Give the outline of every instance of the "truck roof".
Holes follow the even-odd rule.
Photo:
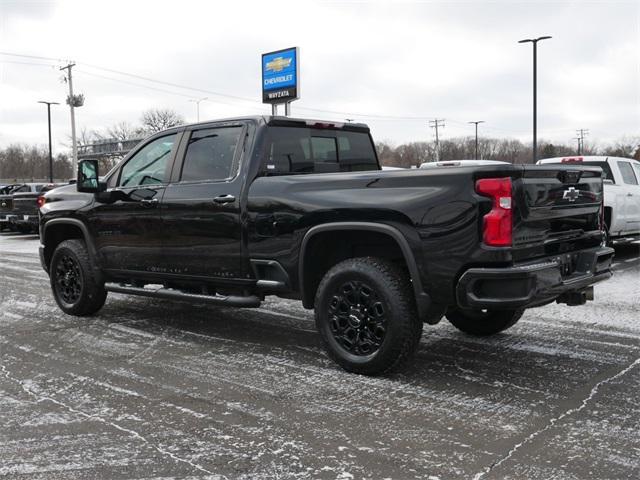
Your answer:
[[[198,126],[204,126],[215,123],[220,123],[251,120],[259,123],[263,123],[267,125],[280,126],[304,126],[320,128],[335,129],[343,129],[347,130],[369,132],[369,126],[363,123],[349,122],[342,122],[333,120],[315,119],[280,116],[263,115],[261,116],[247,116],[233,117],[218,119],[211,119],[195,123],[183,125],[179,127],[174,128]]]

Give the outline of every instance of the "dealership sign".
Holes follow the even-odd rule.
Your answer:
[[[299,98],[299,52],[297,47],[266,53],[262,55],[262,89],[263,103],[277,104],[290,102]]]

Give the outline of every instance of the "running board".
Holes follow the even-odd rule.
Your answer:
[[[196,301],[209,303],[224,306],[250,308],[255,308],[260,306],[261,302],[260,298],[256,296],[229,296],[211,295],[188,293],[177,290],[162,287],[146,288],[132,286],[113,283],[105,283],[105,289],[110,292],[173,300],[188,301]]]

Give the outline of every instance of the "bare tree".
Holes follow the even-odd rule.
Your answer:
[[[183,117],[174,111],[169,109],[152,109],[145,111],[141,119],[141,121],[144,129],[149,133],[155,133],[176,126],[186,123]]]
[[[124,141],[141,138],[144,134],[144,130],[140,127],[135,127],[127,122],[123,121],[112,126],[107,129],[107,134],[109,138],[124,142]]]

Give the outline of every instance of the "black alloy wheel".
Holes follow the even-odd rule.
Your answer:
[[[377,292],[368,284],[364,282],[353,280],[339,286],[332,297],[329,305],[331,333],[338,344],[351,354],[359,356],[371,355],[378,351],[386,335],[387,321],[384,307]]]
[[[56,302],[62,311],[70,315],[83,316],[94,314],[101,309],[105,302],[107,295],[104,285],[98,277],[96,269],[92,263],[85,242],[79,239],[70,239],[62,242],[57,246],[52,256],[50,264],[50,281],[53,294]]]
[[[70,305],[75,304],[80,298],[82,291],[82,276],[78,262],[68,254],[61,257],[55,267],[54,276],[54,285],[56,290],[56,294],[66,303]]]
[[[317,288],[314,305],[316,325],[328,355],[344,369],[350,372],[367,375],[375,375],[399,369],[411,358],[417,349],[422,331],[422,323],[417,314],[412,285],[405,269],[389,260],[371,257],[357,257],[344,260],[335,265],[325,274]]]

